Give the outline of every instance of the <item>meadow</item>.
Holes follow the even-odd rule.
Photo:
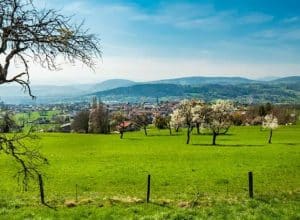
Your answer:
[[[81,219],[85,218],[96,219],[277,219],[300,219],[300,125],[293,126],[282,126],[273,132],[273,144],[267,144],[269,131],[260,131],[260,127],[232,127],[227,135],[219,136],[217,140],[217,146],[211,146],[211,136],[193,134],[190,145],[185,145],[185,130],[181,131],[170,136],[166,130],[149,129],[149,136],[144,136],[143,132],[126,132],[122,141],[117,134],[106,135],[44,133],[38,134],[41,138],[38,143],[43,153],[50,161],[50,165],[44,168],[45,175],[45,190],[46,200],[54,209],[48,208],[40,205],[37,184],[33,182],[28,192],[22,192],[22,188],[14,176],[17,169],[16,165],[4,155],[0,155],[0,168],[1,172],[0,187],[0,219]],[[248,171],[252,171],[254,175],[254,199],[250,199],[248,193]],[[149,204],[145,203],[147,174],[151,174],[151,196]],[[78,199],[76,203],[76,184]]]

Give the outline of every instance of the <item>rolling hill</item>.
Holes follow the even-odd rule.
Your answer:
[[[292,84],[297,83],[299,86],[300,88],[300,76],[291,76],[289,77],[285,77],[269,81],[269,83],[274,84],[274,83],[277,84]]]
[[[245,78],[239,77],[200,77],[194,76],[196,77],[185,77],[181,78],[169,79],[154,81],[151,83],[161,83],[168,84],[187,85],[195,85],[214,84],[225,84],[234,85],[246,83],[252,83],[256,82],[256,81]]]
[[[129,101],[132,102],[138,102],[141,100],[145,100],[153,101],[157,98],[164,100],[190,98],[199,98],[208,101],[212,101],[218,99],[230,99],[244,103],[254,102],[257,103],[262,102],[285,103],[300,103],[300,91],[291,87],[287,87],[286,85],[282,85],[258,83],[247,83],[234,85],[230,84],[214,84],[192,85],[161,84],[155,84],[151,83],[149,84],[144,84],[127,87],[113,89],[95,93],[89,95],[90,97],[95,96],[99,97],[103,100],[109,101],[112,100],[119,102]]]
[[[143,100],[153,100],[158,97],[162,99],[179,99],[195,97],[204,99],[209,101],[216,99],[232,99],[243,102],[249,102],[249,100],[256,102],[265,102],[267,101],[279,103],[299,103],[300,89],[300,76],[292,76],[266,81],[252,80],[240,77],[188,77],[162,80],[147,82],[136,82],[124,79],[114,79],[92,84],[84,84],[60,86],[46,85],[32,85],[32,91],[39,98],[34,101],[25,93],[22,92],[20,87],[16,85],[4,85],[0,86],[0,100],[10,104],[26,103],[28,104],[45,103],[69,102],[90,100],[91,96],[97,96],[102,98],[102,100],[118,102],[137,102]]]

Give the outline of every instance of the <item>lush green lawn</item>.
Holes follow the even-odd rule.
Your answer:
[[[118,135],[51,134],[42,134],[40,143],[43,153],[50,159],[50,166],[45,169],[46,175],[45,184],[47,201],[53,206],[57,207],[57,211],[38,206],[38,192],[36,187],[32,187],[29,192],[23,193],[13,176],[16,171],[15,165],[4,156],[0,156],[0,168],[1,172],[0,187],[0,218],[6,219],[15,218],[46,218],[55,219],[108,218],[123,219],[132,218],[161,219],[172,218],[176,219],[189,218],[250,218],[275,218],[300,219],[300,192],[300,125],[280,128],[274,131],[273,144],[267,144],[268,131],[260,131],[259,127],[233,127],[227,135],[218,137],[216,147],[211,146],[211,135],[193,135],[191,145],[185,145],[185,132],[169,136],[167,131],[149,130],[149,136],[145,137],[142,132],[125,133],[124,139],[120,140]],[[254,200],[248,200],[247,171],[254,171]],[[145,200],[146,190],[146,177],[151,173],[151,204],[139,203],[139,199]],[[75,187],[78,183],[79,204],[73,208],[67,208],[64,203],[75,199]]]

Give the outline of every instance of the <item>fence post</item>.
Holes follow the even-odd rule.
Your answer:
[[[76,191],[75,194],[76,192],[75,197],[76,200],[74,201],[78,202],[78,184],[76,184]]]
[[[252,198],[253,198],[253,174],[251,170],[249,173],[248,171],[248,175],[249,189],[249,197]]]
[[[44,190],[43,179],[41,174],[38,174],[38,178],[40,191],[40,196],[41,202],[42,204],[46,204],[45,201],[44,194]]]
[[[147,181],[147,201],[146,199],[147,203],[149,203],[150,199],[150,183],[151,177],[149,173]]]

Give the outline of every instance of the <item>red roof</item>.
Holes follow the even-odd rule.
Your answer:
[[[121,127],[125,127],[125,128],[130,126],[130,125],[133,123],[129,121],[126,121],[122,122],[118,125]]]

